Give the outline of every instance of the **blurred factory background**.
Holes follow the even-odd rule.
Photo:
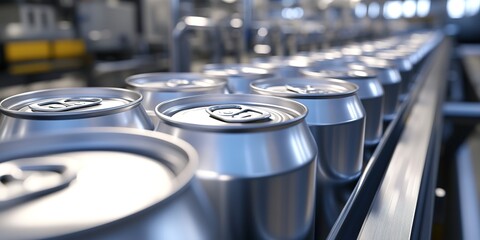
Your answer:
[[[449,33],[458,36],[458,40],[473,42],[480,40],[479,30],[475,26],[479,19],[480,0],[441,0],[437,1],[423,0],[277,0],[197,0],[77,0],[5,0],[0,2],[0,98],[29,90],[59,86],[123,86],[125,77],[140,72],[165,71],[197,71],[204,63],[245,62],[252,57],[266,55],[291,55],[304,51],[319,50],[352,42],[403,33],[419,29],[446,28]]]

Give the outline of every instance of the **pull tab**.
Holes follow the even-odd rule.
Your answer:
[[[76,177],[76,173],[70,168],[64,165],[37,165],[19,166],[4,163],[0,165],[0,210],[55,192],[67,187],[70,183]]]
[[[166,84],[169,87],[175,87],[185,85],[189,85],[190,83],[190,81],[185,79],[171,79],[167,81]]]
[[[32,111],[39,112],[62,112],[82,108],[98,105],[102,102],[102,98],[59,98],[57,99],[51,99],[29,105],[29,107]]]
[[[244,123],[265,120],[270,118],[271,114],[267,112],[262,110],[241,105],[237,105],[231,104],[233,105],[219,105],[208,107],[206,110],[209,115],[214,118],[228,123]]]
[[[332,93],[332,91],[316,88],[310,85],[306,85],[301,87],[297,87],[290,85],[286,85],[287,90],[301,94],[313,94],[311,93],[319,94],[325,94]]]

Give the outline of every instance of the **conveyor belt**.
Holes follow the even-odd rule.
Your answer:
[[[406,101],[402,104],[399,115],[390,125],[366,168],[355,189],[329,235],[329,239],[353,239],[357,238],[366,239],[428,239],[431,233],[434,193],[438,163],[438,153],[440,149],[440,140],[442,121],[441,108],[443,101],[451,44],[449,40],[445,40],[428,60],[418,77],[416,83]]]

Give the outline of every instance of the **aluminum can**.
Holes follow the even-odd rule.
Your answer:
[[[133,128],[153,130],[154,127],[145,110],[141,105],[142,97],[140,93],[130,90],[115,88],[59,88],[29,92],[12,96],[0,102],[0,111],[3,115],[0,122],[0,140],[28,137],[32,134],[57,131],[55,132],[69,131],[74,128],[95,127],[129,127]]]
[[[273,71],[276,76],[281,77],[296,77],[301,76],[300,70],[304,68],[309,67],[311,63],[311,57],[299,56],[288,57],[278,56],[271,56],[273,57],[261,58],[255,58],[252,60],[252,64],[257,67],[267,69]]]
[[[128,88],[138,91],[143,95],[143,99],[142,104],[146,110],[151,119],[154,124],[158,124],[158,119],[155,114],[154,111],[156,105],[164,101],[182,97],[204,94],[221,93],[225,92],[227,82],[226,78],[214,78],[198,73],[149,73],[145,74],[141,74],[128,77],[125,81]]]
[[[226,78],[228,79],[227,88],[228,92],[232,94],[243,94],[250,93],[250,82],[261,79],[270,78],[274,76],[273,72],[267,69],[261,68],[246,64],[209,64],[204,66],[203,70],[204,74],[209,76]]]
[[[0,239],[14,240],[19,239],[208,239],[215,239],[215,220],[205,194],[195,177],[195,172],[198,166],[198,158],[194,149],[184,141],[162,133],[128,128],[92,128],[73,130],[67,133],[47,133],[23,139],[17,139],[0,143],[0,175],[2,179],[0,201]]]
[[[362,168],[366,116],[362,104],[356,94],[359,88],[355,84],[340,80],[302,77],[304,78],[290,78],[261,80],[253,82],[251,86],[256,93],[267,95],[271,95],[293,99],[306,105],[309,111],[306,119],[316,141],[319,155],[318,162],[316,204],[315,235],[317,239],[323,239],[328,233],[340,211],[345,202],[337,199],[333,196],[344,193],[344,185],[355,181],[360,176]]]
[[[361,102],[356,93],[359,88],[355,84],[340,80],[331,79],[311,78],[300,77],[296,78],[276,78],[254,81],[251,85],[252,91],[258,94],[288,98],[299,102],[305,105],[309,110],[306,120],[313,135],[316,141],[319,155],[319,167],[334,177],[339,178],[346,178],[357,176],[362,169],[362,162],[365,131],[365,112]]]
[[[376,145],[379,141],[381,137],[383,129],[383,112],[384,92],[375,72],[371,69],[359,70],[352,69],[347,66],[337,66],[339,67],[323,68],[309,68],[302,70],[303,74],[310,77],[335,78],[347,81],[355,84],[359,87],[357,94],[361,101],[366,113],[365,138],[365,146],[371,146]]]
[[[406,57],[399,54],[388,52],[380,52],[375,54],[374,58],[382,59],[387,61],[394,66],[399,71],[401,78],[401,84],[400,89],[401,95],[405,96],[409,91],[414,77],[413,66],[410,60]]]
[[[384,117],[385,120],[392,120],[395,116],[399,105],[400,95],[400,91],[401,77],[397,69],[391,64],[387,61],[379,59],[373,58],[363,58],[366,60],[353,63],[349,64],[348,66],[353,69],[360,70],[371,69],[375,71],[384,91],[384,103],[383,107]]]
[[[315,208],[316,166],[317,150],[314,139],[305,121],[307,109],[304,105],[288,99],[266,96],[244,94],[232,94],[228,95],[204,95],[177,99],[159,104],[156,108],[156,114],[160,117],[160,122],[156,129],[183,139],[192,144],[199,153],[200,165],[197,175],[216,209],[216,215],[220,223],[220,239],[307,239],[313,237]]]

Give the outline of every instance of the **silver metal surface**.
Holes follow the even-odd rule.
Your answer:
[[[73,110],[75,109],[89,107],[101,104],[102,100],[101,98],[60,98],[58,99],[49,99],[42,101],[34,103],[28,106],[33,112],[60,112]]]
[[[384,178],[376,194],[359,235],[357,239],[383,239],[387,238],[402,239],[409,239],[411,236],[420,193],[420,188],[426,160],[437,112],[442,101],[443,93],[440,91],[445,82],[439,83],[439,79],[445,79],[446,68],[448,60],[446,48],[444,48],[441,54],[435,56],[437,60],[418,95],[418,98],[411,111],[397,145],[394,151]]]
[[[228,79],[227,88],[229,93],[251,93],[250,88],[250,83],[255,80],[263,79],[273,77],[273,72],[267,69],[256,67],[250,64],[209,64],[204,66],[203,71],[205,75],[216,77],[222,77]]]
[[[231,95],[205,95],[183,98],[165,102],[157,106],[156,113],[162,120],[155,130],[167,133],[191,143],[198,151],[200,159],[200,166],[197,175],[216,209],[216,215],[220,223],[220,239],[304,239],[313,237],[315,205],[316,148],[314,140],[304,119],[308,109],[303,105],[291,100],[267,96],[233,94]],[[211,117],[206,109],[220,105],[241,105],[270,113],[270,117],[265,119],[245,122],[228,122]],[[246,114],[241,116],[249,118]],[[233,109],[230,114],[237,110]]]
[[[61,132],[76,128],[108,126],[117,127],[128,127],[153,130],[153,125],[144,109],[141,105],[142,97],[140,93],[124,89],[108,88],[65,88],[63,89],[54,89],[37,91],[20,94],[7,98],[0,102],[0,140],[4,140],[12,138],[22,138],[34,134],[54,131]]]
[[[259,94],[290,98],[304,104],[309,110],[306,120],[316,141],[318,152],[318,163],[315,232],[316,238],[326,236],[335,219],[338,214],[331,214],[332,210],[344,202],[337,202],[338,198],[332,201],[331,196],[336,194],[342,185],[349,182],[358,177],[362,169],[365,131],[365,112],[359,99],[356,94],[358,87],[351,83],[340,80],[313,78],[274,78],[263,80],[254,81],[251,85],[253,91]]]
[[[196,152],[190,145],[183,141],[167,135],[150,131],[121,128],[92,128],[73,130],[68,133],[55,133],[0,143],[0,171],[13,173],[12,166],[22,170],[19,175],[24,175],[23,182],[16,178],[0,182],[1,193],[0,204],[4,197],[15,196],[20,184],[34,194],[42,189],[61,184],[65,181],[56,175],[72,172],[76,177],[60,189],[16,202],[0,212],[0,239],[44,239],[48,238],[79,239],[215,239],[215,224],[210,207],[194,176],[198,165]]]
[[[426,62],[417,78],[418,84],[414,85],[411,93],[407,99],[401,103],[396,117],[390,122],[385,131],[380,142],[376,147],[374,151],[356,184],[349,189],[347,196],[348,200],[344,206],[341,206],[341,214],[336,218],[334,226],[330,228],[330,232],[327,239],[356,239],[361,229],[362,225],[377,191],[381,183],[389,163],[391,157],[400,137],[401,133],[404,128],[404,124],[419,94],[424,82],[428,77],[432,66],[438,61],[437,57],[432,55],[428,57]],[[427,226],[429,221],[426,217],[418,221],[423,223],[417,225],[416,229],[424,233],[428,233],[432,230]],[[436,179],[430,178],[435,175],[435,164],[430,164],[430,174],[428,187],[435,186]],[[433,209],[432,204],[427,201],[423,201],[422,212],[426,209]],[[429,198],[431,191],[426,191],[424,197]],[[417,239],[430,239],[427,237],[419,237],[417,233]],[[441,131],[435,131],[437,136],[441,136]],[[385,237],[390,239],[394,235],[390,235]],[[384,223],[376,227],[379,228],[383,227]],[[422,213],[423,216],[428,216],[428,213]],[[397,216],[390,216],[394,219]],[[440,127],[437,124],[436,129]],[[394,227],[403,227],[398,225]],[[441,119],[440,115],[437,119]]]
[[[309,110],[306,120],[315,138],[319,152],[319,167],[324,168],[330,177],[337,178],[348,178],[358,175],[362,168],[365,115],[362,105],[356,94],[358,87],[355,85],[341,80],[306,78],[273,78],[270,79],[254,81],[251,85],[253,91],[259,94],[290,98],[304,104]]]
[[[366,70],[358,70],[352,69],[346,66],[337,66],[335,67],[323,68],[314,67],[301,70],[303,74],[309,77],[331,78],[335,78],[347,81],[355,84],[359,87],[357,94],[361,101],[366,113],[365,136],[365,145],[375,145],[380,139],[383,128],[383,117],[384,91],[377,77],[377,74],[372,70],[364,69]]]
[[[378,59],[372,61],[360,62],[349,64],[350,68],[362,70],[366,68],[372,69],[377,73],[377,77],[383,88],[384,92],[384,103],[383,107],[384,115],[384,119],[390,120],[394,118],[395,114],[397,111],[399,105],[400,95],[400,91],[401,77],[399,71],[386,61]]]
[[[405,95],[406,94],[408,93],[414,77],[413,68],[411,61],[407,58],[398,54],[386,52],[379,52],[373,57],[388,61],[391,64],[395,66],[395,67],[399,72],[401,76],[401,84],[400,88],[401,94]]]
[[[140,92],[143,96],[142,104],[154,123],[158,123],[158,119],[154,112],[155,106],[164,101],[182,97],[204,94],[224,93],[227,82],[226,78],[213,78],[202,74],[194,73],[148,73],[146,74],[141,74],[128,77],[125,81],[128,87],[132,89]]]

